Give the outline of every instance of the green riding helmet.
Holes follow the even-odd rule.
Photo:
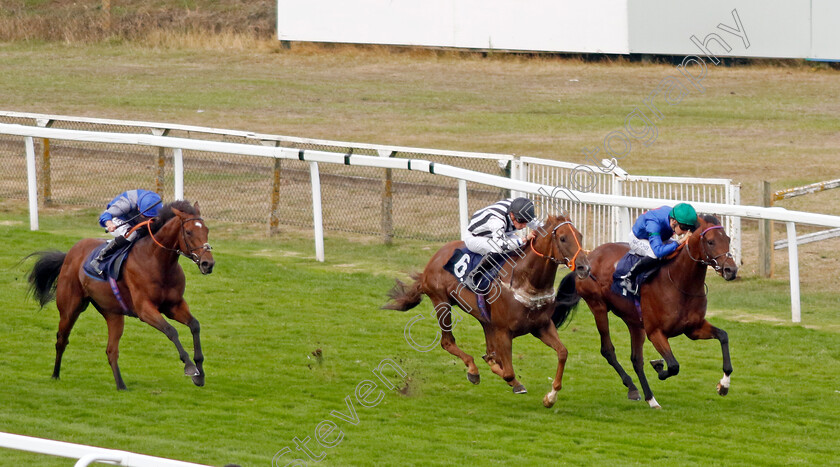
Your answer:
[[[674,219],[681,224],[696,228],[698,224],[696,211],[690,204],[684,203],[680,203],[673,207],[670,217]]]

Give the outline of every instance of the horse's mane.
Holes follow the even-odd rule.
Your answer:
[[[189,201],[185,200],[179,200],[167,204],[162,207],[156,217],[152,218],[151,227],[152,232],[155,233],[167,223],[171,219],[176,216],[172,210],[173,208],[188,214],[197,214],[195,209]]]
[[[717,225],[721,225],[720,221],[716,216],[709,214],[699,214],[698,217],[708,224]]]

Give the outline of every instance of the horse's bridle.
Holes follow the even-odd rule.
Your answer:
[[[712,257],[710,261],[705,259],[693,257],[690,251],[689,242],[686,242],[685,245],[689,258],[696,262],[704,265],[713,267],[718,273],[724,268],[718,261],[719,258],[723,256],[731,259],[732,254],[728,251],[719,255]],[[703,238],[706,233],[714,229],[723,229],[722,225],[714,225],[703,230],[700,235],[700,240],[705,257],[708,258],[710,257],[703,242]]]
[[[213,250],[209,243],[205,243],[201,246],[190,248],[188,252],[184,252],[179,248],[170,248],[163,245],[155,238],[151,228],[151,221],[147,225],[150,236],[155,244],[166,250],[174,252],[188,258],[196,264],[199,265],[200,260],[204,253]],[[192,221],[203,221],[202,217],[195,217],[184,220],[181,220],[181,232],[184,246],[190,247],[186,237],[185,223]],[[195,250],[203,249],[202,254],[196,254]]]
[[[576,267],[576,259],[583,250],[578,240],[576,235],[574,235],[573,223],[570,221],[565,221],[555,226],[551,233],[552,239],[552,245],[557,247],[558,253],[561,249],[557,243],[556,231],[562,226],[568,224],[571,226],[570,230],[572,230],[572,236],[577,244],[578,249],[570,259],[565,254],[563,260],[559,260],[552,255],[541,254],[535,247],[533,239],[531,242],[531,248],[538,256],[546,258],[552,261],[556,264],[565,264],[571,271],[575,271]]]

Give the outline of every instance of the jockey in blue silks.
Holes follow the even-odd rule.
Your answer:
[[[642,257],[622,279],[621,286],[632,294],[636,295],[638,291],[634,288],[634,278],[640,274],[651,269],[660,263],[661,259],[676,251],[680,244],[685,242],[689,237],[686,233],[694,231],[698,225],[697,214],[694,208],[686,203],[680,203],[673,207],[665,206],[643,213],[636,221],[629,236],[630,253]],[[676,234],[685,236],[678,242],[670,239]]]
[[[91,261],[91,265],[95,271],[101,275],[100,264],[107,255],[132,242],[137,238],[138,232],[133,232],[127,238],[126,235],[130,229],[144,220],[158,215],[162,199],[156,192],[140,189],[125,191],[117,196],[107,205],[106,210],[99,216],[99,224],[116,238],[105,246],[96,258]]]

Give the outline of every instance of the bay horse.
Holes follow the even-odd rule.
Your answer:
[[[457,346],[452,331],[451,306],[456,305],[479,321],[484,331],[486,347],[485,359],[493,372],[505,380],[515,393],[526,393],[526,389],[515,377],[512,361],[512,339],[529,332],[556,351],[558,366],[551,390],[542,400],[546,408],[554,405],[560,388],[568,351],[558,337],[557,329],[566,319],[568,314],[555,314],[554,282],[558,266],[563,263],[583,278],[589,275],[589,261],[581,246],[581,234],[567,218],[562,216],[549,216],[537,233],[535,238],[511,254],[500,270],[499,275],[486,299],[490,319],[482,317],[477,304],[476,295],[453,275],[445,270],[444,266],[457,250],[465,247],[464,241],[454,241],[446,244],[434,254],[422,273],[412,275],[415,283],[407,285],[398,280],[389,294],[391,301],[381,308],[406,311],[418,305],[424,295],[428,296],[434,305],[441,333],[440,344],[445,350],[461,359],[467,367],[467,379],[474,384],[480,383],[479,371],[472,357]]]
[[[609,243],[599,246],[590,253],[591,275],[583,278],[566,275],[558,288],[557,313],[566,313],[583,298],[593,314],[601,341],[601,354],[615,370],[628,390],[628,399],[639,400],[639,393],[631,378],[617,361],[609,330],[608,314],[610,310],[627,324],[631,339],[631,361],[644,393],[645,399],[651,408],[661,408],[653,396],[644,372],[643,347],[646,335],[667,364],[666,369],[662,360],[650,361],[661,381],[679,373],[679,364],[672,353],[668,339],[683,334],[692,340],[716,338],[721,342],[724,376],[717,385],[717,393],[723,396],[728,393],[732,368],[729,355],[728,336],[725,331],[710,324],[705,318],[707,303],[705,283],[707,268],[711,267],[727,281],[735,279],[738,269],[729,251],[730,241],[716,217],[709,215],[698,216],[699,226],[668,262],[640,288],[640,312],[631,300],[615,294],[610,288],[616,264],[629,250],[627,243]]]
[[[162,207],[158,215],[150,220],[140,231],[149,234],[138,239],[124,262],[122,275],[117,284],[122,300],[118,299],[107,281],[93,279],[82,270],[94,248],[103,243],[102,239],[87,238],[79,241],[66,253],[55,251],[42,251],[31,254],[39,257],[29,275],[30,291],[38,300],[42,308],[54,298],[60,315],[56,346],[56,356],[52,378],[59,379],[62,356],[66,348],[71,330],[80,315],[91,303],[106,320],[108,331],[107,356],[118,390],[126,390],[118,365],[119,341],[123,332],[125,315],[135,316],[162,332],[173,342],[185,367],[185,375],[191,376],[195,385],[203,387],[205,380],[203,365],[204,358],[199,339],[200,326],[198,320],[193,317],[183,296],[185,288],[185,275],[178,261],[179,255],[184,255],[196,263],[202,274],[211,274],[215,263],[208,240],[208,228],[201,217],[198,203],[191,205],[185,201],[176,201]],[[194,346],[194,364],[180,342],[177,330],[165,320],[165,316],[188,326],[192,334]]]

